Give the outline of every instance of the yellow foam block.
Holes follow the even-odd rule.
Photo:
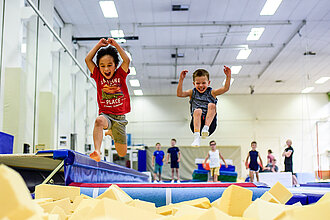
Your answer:
[[[256,219],[259,220],[269,219],[273,219],[281,213],[285,211],[286,210],[286,206],[282,204],[278,204],[270,202],[268,202],[262,199],[258,198],[244,211],[243,217]]]
[[[39,205],[42,204],[50,202],[51,202],[55,201],[51,198],[42,198],[40,199],[34,199],[34,202]]]
[[[56,214],[49,214],[43,219],[46,220],[62,220],[60,215]]]
[[[156,208],[156,213],[161,215],[168,216],[166,215],[171,215],[173,214],[173,210],[175,206],[174,204],[168,204],[170,205],[163,206]]]
[[[75,197],[75,198],[72,205],[72,209],[75,210],[78,206],[82,200],[86,199],[90,199],[92,198],[86,195],[82,194],[80,195]]]
[[[105,198],[103,198],[97,203],[95,207],[91,209],[91,212],[84,218],[87,219],[93,220],[100,219],[140,219],[147,220],[156,219],[162,217],[161,215],[157,215],[156,213],[152,213],[143,209],[138,208],[130,206],[126,204],[116,200]]]
[[[192,206],[184,204],[180,204],[182,205],[173,208],[173,215],[177,217],[181,216],[190,215],[197,216],[202,214],[207,210],[205,209],[199,208]]]
[[[283,186],[280,182],[277,182],[269,191],[280,203],[285,204],[293,195],[290,191]]]
[[[214,207],[219,208],[220,206],[221,197],[211,203],[211,206]]]
[[[320,199],[319,199],[317,203],[325,202],[326,201],[330,201],[330,192],[325,193]]]
[[[65,220],[66,218],[66,214],[63,209],[57,206],[55,206],[50,213],[51,214],[55,214],[59,215],[60,220]]]
[[[330,200],[310,205],[306,205],[301,207],[296,207],[288,210],[282,213],[273,220],[309,220],[313,219],[318,220],[326,220],[330,219],[330,209],[329,211],[330,205]]]
[[[49,213],[53,210],[55,206],[57,206],[63,209],[66,214],[71,214],[72,206],[72,205],[69,198],[64,198],[66,199],[57,200],[53,202],[50,202],[39,205],[44,209],[45,212]]]
[[[251,204],[252,200],[252,191],[242,187],[234,185],[230,185],[223,193],[220,202],[219,210],[220,210],[231,216],[236,216],[241,217],[243,214],[246,208]]]
[[[179,205],[183,204],[192,206],[205,209],[211,208],[211,204],[208,198],[204,197],[202,198],[196,199],[182,202],[174,204],[177,205]]]
[[[272,194],[267,191],[267,192],[264,193],[260,198],[260,199],[265,200],[265,201],[274,203],[281,204],[281,202],[275,198]]]
[[[133,200],[126,203],[126,204],[130,206],[137,207],[135,208],[140,208],[151,212],[156,213],[156,208],[154,203],[152,203],[140,200]]]
[[[79,204],[70,218],[70,220],[77,220],[86,219],[86,215],[87,217],[91,211],[101,200],[93,199],[83,199]]]
[[[113,184],[102,194],[95,199],[100,199],[107,198],[123,202],[129,202],[133,200],[133,199],[116,185]]]
[[[226,212],[221,211],[217,208],[211,207],[213,208],[207,209],[205,213],[202,214],[196,219],[201,220],[219,220],[217,219],[226,220],[232,220],[232,217],[225,213]]]
[[[26,219],[33,216],[42,216],[43,211],[32,199],[29,191],[23,179],[17,172],[10,168],[2,164],[0,166],[0,196],[1,194],[0,201],[0,219],[7,217],[9,219]]]
[[[54,200],[58,200],[66,198],[69,198],[71,202],[72,201],[73,201],[75,197],[80,195],[80,189],[79,187],[63,186],[57,185],[43,184],[39,184],[41,185],[37,185],[35,189],[35,197],[36,199],[45,198],[53,198]]]

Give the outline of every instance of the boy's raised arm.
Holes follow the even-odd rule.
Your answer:
[[[226,76],[226,78],[225,85],[222,87],[218,89],[213,89],[212,92],[211,92],[214,97],[222,94],[228,91],[230,87],[231,77],[231,69],[229,67],[225,66],[224,67],[224,72]]]
[[[119,53],[121,57],[123,60],[122,64],[121,65],[122,69],[126,72],[128,72],[130,60],[126,53],[118,43],[112,38],[108,38],[108,40],[109,44],[115,47]]]
[[[180,76],[177,88],[177,96],[180,97],[187,97],[192,95],[192,91],[191,89],[189,90],[183,91],[183,81],[186,76],[186,75],[188,71],[187,70],[183,70],[180,75]]]
[[[109,44],[106,39],[103,38],[90,50],[85,59],[85,64],[86,62],[87,66],[91,73],[93,73],[94,69],[96,65],[93,61],[93,59],[98,50],[102,47],[104,47],[108,45]]]

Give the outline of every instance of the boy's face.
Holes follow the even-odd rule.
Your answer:
[[[161,146],[160,144],[157,144],[156,147],[157,150],[160,150]]]
[[[257,147],[257,146],[254,142],[252,145],[251,143],[251,147],[254,151]]]
[[[109,55],[104,55],[106,56],[101,57],[99,61],[99,68],[101,73],[106,79],[110,79],[113,75],[114,74],[116,69],[116,65],[115,65],[113,57]]]
[[[176,141],[172,140],[171,141],[171,145],[172,147],[176,145]]]
[[[196,77],[194,82],[193,83],[193,84],[198,91],[198,92],[203,93],[204,93],[210,84],[210,82],[207,77],[208,76],[198,76],[200,77]]]
[[[217,143],[214,142],[210,143],[210,144],[212,151],[216,150],[216,144]]]

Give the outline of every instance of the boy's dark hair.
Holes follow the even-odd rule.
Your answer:
[[[157,144],[156,142],[156,145],[160,145],[159,141]]]
[[[251,144],[252,147],[252,144],[256,144],[257,146],[257,142],[256,141],[252,141]]]
[[[171,141],[173,141],[177,142],[176,139],[172,138]]]
[[[109,56],[113,57],[114,62],[117,67],[119,63],[119,57],[118,52],[116,48],[112,46],[107,46],[109,47],[102,48],[97,52],[96,59],[96,63],[98,67],[99,65],[100,60],[103,56],[107,55],[111,55]]]
[[[212,144],[210,143],[215,143],[216,145],[216,141],[215,140],[211,140],[209,143],[210,146]]]
[[[209,81],[209,74],[207,70],[203,69],[197,69],[193,74],[193,80],[194,82],[196,77],[206,76]]]
[[[273,153],[271,149],[270,150],[269,148],[268,153]]]

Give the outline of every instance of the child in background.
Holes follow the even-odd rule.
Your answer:
[[[271,149],[268,150],[267,161],[267,165],[270,164],[272,164],[273,160],[275,159],[273,155],[271,154],[273,153]]]
[[[208,159],[210,160],[209,164],[210,168],[210,172],[212,177],[213,177],[213,182],[218,182],[218,177],[220,174],[219,170],[220,168],[220,158],[222,159],[227,169],[228,167],[228,165],[227,165],[225,160],[219,151],[219,150],[216,149],[216,143],[213,139],[209,144],[211,148],[211,151],[209,151],[205,159],[203,166],[205,166],[206,163]]]
[[[192,119],[190,125],[191,129],[194,134],[194,140],[191,146],[200,146],[200,137],[205,138],[212,134],[215,130],[217,125],[217,113],[216,109],[217,99],[216,97],[228,91],[230,86],[231,76],[231,71],[229,67],[224,66],[224,72],[226,76],[226,80],[224,86],[217,89],[213,89],[209,87],[210,83],[208,70],[200,69],[196,70],[193,74],[193,84],[195,88],[183,91],[183,81],[188,71],[186,70],[181,72],[177,89],[177,97],[190,97],[191,113]]]
[[[174,183],[174,171],[176,171],[177,177],[177,183],[180,183],[179,172],[179,164],[181,156],[181,153],[179,149],[176,145],[176,139],[171,139],[171,147],[168,149],[167,154],[167,158],[166,163],[170,162],[169,161],[169,157],[171,154],[171,162],[172,178],[171,183]]]
[[[157,172],[159,175],[159,182],[162,182],[162,180],[161,176],[163,164],[165,157],[164,151],[160,150],[161,148],[161,147],[160,143],[156,143],[156,151],[154,151],[152,158],[152,166],[154,166],[154,183],[157,183]]]
[[[107,40],[102,38],[87,55],[85,59],[88,69],[92,72],[91,77],[95,80],[97,87],[97,98],[99,110],[99,115],[96,119],[94,125],[93,136],[95,151],[89,155],[91,158],[98,162],[101,160],[101,154],[100,150],[103,137],[103,130],[108,130],[107,133],[113,137],[116,150],[119,156],[124,157],[127,151],[126,130],[127,121],[125,115],[126,113],[130,112],[130,99],[126,82],[126,78],[129,73],[129,66],[130,60],[125,52],[114,39],[110,38]],[[118,51],[123,61],[122,63],[118,68],[119,60]],[[96,65],[93,60],[93,59],[96,54]]]
[[[252,150],[250,151],[249,152],[245,162],[246,169],[249,169],[250,182],[253,182],[254,174],[256,174],[257,182],[259,182],[259,169],[258,158],[259,158],[262,170],[264,170],[262,160],[258,152],[257,150],[256,152],[257,143],[258,142],[255,141],[251,142],[251,146]],[[249,157],[250,159],[250,163],[248,163]]]

